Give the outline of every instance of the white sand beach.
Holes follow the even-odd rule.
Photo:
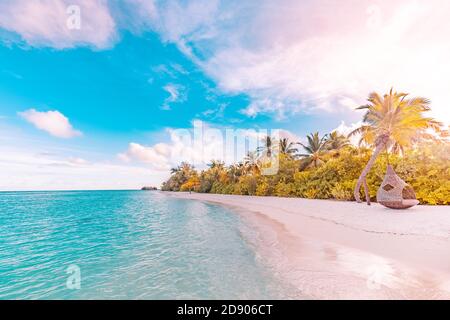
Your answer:
[[[204,201],[232,207],[239,213],[257,235],[258,240],[251,243],[255,248],[260,259],[293,288],[292,298],[333,299],[450,299],[450,208],[446,206],[419,206],[406,210],[395,210],[387,209],[377,204],[370,206],[353,202],[345,202],[291,198],[179,193],[166,193],[176,197]]]

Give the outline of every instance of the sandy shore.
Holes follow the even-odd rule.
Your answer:
[[[214,203],[232,207],[241,215],[258,235],[253,244],[264,263],[273,268],[274,272],[297,291],[293,296],[323,299],[339,299],[343,298],[358,299],[450,299],[450,207],[418,206],[408,210],[401,211],[389,210],[377,204],[370,206],[349,202],[271,197],[259,197],[186,193],[166,193],[176,197]]]

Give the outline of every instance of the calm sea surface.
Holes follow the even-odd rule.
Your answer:
[[[177,199],[160,192],[122,191],[73,191],[67,192],[0,192],[0,299],[210,299],[276,299],[285,297],[284,288],[259,259],[246,234],[245,224],[238,215],[225,208],[196,201]]]

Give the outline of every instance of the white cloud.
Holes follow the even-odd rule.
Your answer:
[[[78,46],[88,46],[98,49],[104,49],[113,45],[117,41],[119,29],[130,30],[137,33],[151,29],[161,33],[164,41],[184,42],[184,34],[188,33],[198,40],[208,34],[206,31],[214,20],[219,1],[214,0],[189,1],[184,3],[177,1],[158,2],[153,0],[126,0],[120,1],[96,0],[3,0],[0,3],[0,27],[16,34],[30,45],[38,47],[52,47],[58,49],[72,48]],[[73,5],[78,6],[80,10],[81,24],[79,29],[67,28],[67,22],[74,14],[67,9]],[[188,46],[181,46],[187,50]]]
[[[126,153],[121,153],[117,154],[117,158],[121,161],[127,163],[129,163],[131,160],[130,155],[129,157],[128,152],[124,152]]]
[[[116,10],[115,15],[120,21],[120,26],[124,28],[130,29],[135,32],[139,32],[150,27],[155,19],[157,19],[158,15],[158,9],[156,5],[156,0],[122,0],[113,3],[113,8]]]
[[[286,112],[293,113],[297,112],[301,109],[301,105],[300,101],[287,101],[286,99],[274,97],[267,97],[261,98],[257,97],[253,97],[253,101],[245,108],[241,110],[241,113],[253,118],[262,113],[270,113],[274,114],[276,120],[282,120],[286,118]]]
[[[282,129],[280,129],[279,132],[279,136],[281,139],[285,138],[289,140],[290,142],[294,143],[304,141],[299,136],[290,131]]]
[[[182,102],[186,100],[186,94],[185,90],[186,90],[184,86],[177,84],[168,84],[163,87],[163,88],[169,95],[169,97],[165,99],[162,109],[166,110],[170,110],[171,108],[171,104],[174,103]]]
[[[153,19],[151,24],[154,29],[161,33],[166,41],[170,41],[178,43],[182,48],[189,49],[184,46],[185,42],[193,40],[199,41],[210,38],[214,36],[214,23],[218,16],[218,12],[220,4],[219,0],[176,1],[175,1],[159,2],[156,10],[159,14],[153,15]]]
[[[150,146],[146,146],[136,143],[130,143],[126,152],[118,154],[118,158],[124,162],[129,163],[134,161],[148,165],[150,168],[167,172],[169,168],[173,167],[184,161],[189,162],[199,169],[203,169],[212,160],[219,160],[223,161],[227,164],[231,164],[242,160],[248,151],[254,151],[262,143],[262,139],[268,134],[272,135],[279,138],[287,138],[292,142],[298,142],[302,140],[293,133],[286,130],[246,129],[236,129],[218,128],[199,120],[193,120],[193,129],[168,129],[167,131],[170,137],[170,141],[166,143],[160,143]]]
[[[42,146],[28,148],[8,147],[0,145],[0,191],[17,190],[96,190],[119,189],[138,189],[146,185],[159,186],[168,176],[169,172],[157,172],[147,168],[130,165],[124,165],[101,161],[88,161],[81,158],[42,152]]]
[[[90,46],[99,49],[106,48],[113,44],[116,37],[116,28],[115,21],[112,17],[106,0],[99,0],[95,1],[87,0],[12,0],[0,1],[0,27],[17,34],[31,46],[46,46],[59,49],[70,48],[80,45]],[[68,20],[71,27],[75,25],[70,23],[70,18],[74,17],[73,12],[67,9],[72,5],[77,5],[80,9],[80,29],[68,27]]]
[[[56,137],[63,138],[70,138],[80,136],[83,134],[79,131],[74,129],[70,123],[68,118],[66,117],[58,111],[54,111],[40,112],[34,109],[30,109],[23,112],[19,112],[19,115],[27,121],[33,124],[37,128],[41,130],[45,131],[52,135]]]
[[[237,1],[215,1],[208,5],[199,5],[194,1],[171,1],[165,4],[158,4],[158,17],[153,22],[153,28],[161,33],[164,39],[174,42],[212,77],[217,81],[221,89],[227,92],[248,94],[252,103],[241,112],[252,117],[262,113],[274,114],[281,119],[293,112],[305,111],[324,112],[337,112],[361,105],[370,91],[386,92],[392,86],[399,90],[432,99],[433,115],[444,122],[450,122],[450,116],[446,110],[450,95],[446,87],[450,80],[450,66],[447,62],[450,51],[450,23],[446,14],[450,9],[450,3],[444,0],[420,1],[346,1],[308,0],[302,1],[286,0],[280,5],[274,1],[264,0],[255,3]],[[187,18],[190,11],[195,12],[194,19]]]
[[[158,186],[169,177],[169,172],[153,170],[147,166],[141,166],[130,163],[126,164],[111,159],[111,155],[103,153],[96,149],[89,148],[85,149],[67,142],[28,134],[19,128],[5,124],[0,127],[0,191],[15,190],[84,190],[97,189],[101,190],[114,189],[138,189],[145,185]]]
[[[353,131],[358,128],[362,125],[362,121],[361,121],[354,123],[349,124],[351,125],[346,125],[345,121],[340,122],[342,123],[335,129],[331,131],[336,131],[341,134],[347,136]],[[350,142],[354,145],[358,145],[361,137],[361,135],[352,135],[354,136],[350,137]]]
[[[152,30],[158,32],[164,41],[172,42],[218,83],[220,89],[226,92],[247,94],[252,102],[241,112],[252,117],[262,114],[271,114],[280,119],[297,112],[340,112],[362,104],[370,91],[386,92],[393,85],[397,90],[431,98],[434,117],[449,124],[450,115],[446,110],[450,95],[447,85],[450,81],[450,66],[447,62],[450,51],[450,24],[447,13],[450,9],[450,3],[446,0],[417,1],[389,0],[330,1],[326,0],[282,0],[281,4],[272,0],[263,0],[256,2],[206,0],[202,1],[184,0],[157,1],[131,0],[119,2],[76,0],[70,2],[80,5],[83,11],[84,27],[76,33],[60,27],[66,23],[66,7],[69,1],[57,0],[27,1],[28,0],[4,1],[0,4],[0,27],[16,32],[30,44],[65,48],[83,44],[102,49],[113,43],[119,28],[138,32]],[[169,102],[180,98],[176,91],[168,86]],[[162,108],[171,108],[167,102]]]
[[[89,165],[89,162],[86,160],[82,158],[76,157],[70,157],[68,160],[69,163],[76,166],[80,166]]]
[[[119,159],[125,162],[130,162],[135,161],[146,164],[153,169],[167,172],[172,167],[177,165],[183,161],[189,162],[199,167],[203,166],[212,159],[222,159],[223,155],[223,149],[221,144],[217,143],[218,140],[214,141],[208,136],[203,137],[199,132],[203,132],[203,123],[199,122],[194,122],[194,130],[182,129],[168,129],[167,132],[170,138],[170,142],[166,143],[160,143],[150,146],[146,146],[136,143],[130,143],[126,152],[118,154]]]
[[[125,162],[129,162],[133,160],[143,163],[147,164],[152,167],[161,170],[168,170],[170,167],[167,155],[165,155],[157,145],[153,147],[147,147],[133,142],[129,144],[128,150],[124,153],[118,154],[119,159]]]

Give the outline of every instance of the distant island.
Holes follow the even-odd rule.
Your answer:
[[[155,191],[159,189],[156,187],[145,186],[141,188],[141,190],[146,191]]]

